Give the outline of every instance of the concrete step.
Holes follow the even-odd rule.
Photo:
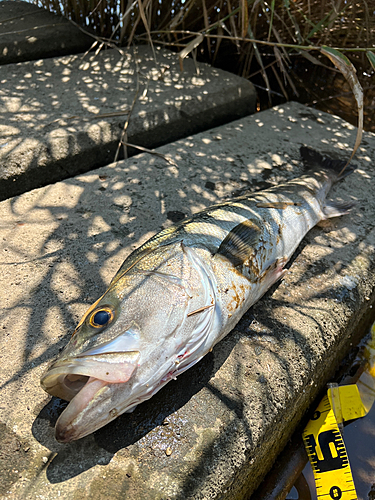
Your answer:
[[[2,269],[0,277],[1,328],[0,347],[0,426],[2,449],[0,456],[0,494],[6,498],[145,499],[243,499],[251,494],[293,432],[308,407],[332,375],[341,358],[356,343],[358,326],[368,316],[374,301],[375,200],[373,196],[375,135],[366,132],[356,159],[357,171],[333,188],[332,199],[357,201],[358,205],[350,214],[313,229],[301,244],[285,278],[245,315],[235,329],[203,360],[135,410],[82,440],[65,445],[55,442],[53,426],[62,405],[58,399],[47,396],[38,385],[47,364],[67,342],[78,320],[92,302],[101,295],[126,256],[155,232],[182,217],[248,189],[259,189],[302,174],[299,150],[301,143],[343,159],[348,158],[357,130],[339,118],[292,102],[162,147],[156,151],[173,159],[172,165],[160,157],[143,154],[55,184],[38,189],[0,203],[0,250]]]
[[[243,78],[200,63],[195,67],[191,59],[186,60],[181,73],[177,55],[162,49],[156,49],[156,64],[150,47],[142,46],[122,53],[116,50],[103,50],[97,55],[91,54],[83,58],[79,55],[6,65],[1,70],[0,103],[0,200],[113,162],[127,119],[127,141],[148,148],[154,148],[186,136],[239,118],[255,111],[256,95],[253,85]]]
[[[16,0],[6,1],[0,2],[0,65],[60,56],[83,52],[89,49],[95,40],[90,36],[84,33],[80,29],[64,18],[28,2]]]

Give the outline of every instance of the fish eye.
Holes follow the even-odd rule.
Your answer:
[[[111,309],[107,308],[103,308],[94,312],[91,316],[89,322],[91,326],[98,328],[105,326],[113,320],[114,315]]]

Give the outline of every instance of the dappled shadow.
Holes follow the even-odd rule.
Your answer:
[[[158,50],[156,63],[150,49],[144,45],[124,52],[117,50],[103,50],[98,54],[79,55],[3,66],[0,94],[0,111],[2,122],[0,129],[0,163],[2,170],[0,177],[0,200],[113,162],[126,121],[130,120],[124,140],[148,148],[152,148],[255,112],[255,94],[250,84],[240,78],[203,65],[198,76],[192,61],[186,61],[184,73],[180,71],[177,57],[168,51]],[[135,149],[129,149],[127,154],[134,155]],[[124,155],[121,146],[119,159]]]
[[[89,436],[78,441],[84,446],[88,460],[71,465],[77,452],[77,441],[62,447],[54,439],[54,426],[59,415],[68,404],[55,397],[42,409],[33,425],[33,434],[38,441],[49,449],[59,451],[48,466],[47,477],[52,482],[59,482],[67,480],[99,463],[103,464],[108,463],[115,453],[122,449],[134,444],[149,434],[150,444],[156,443],[160,446],[163,442],[163,430],[171,432],[172,427],[175,433],[179,434],[179,428],[185,424],[174,414],[208,383],[213,373],[213,354],[208,354],[205,358],[204,363],[199,363],[196,369],[187,371],[174,381],[159,391],[152,399],[141,404],[130,414],[123,414],[114,421],[94,433],[94,438]],[[176,440],[180,439],[177,434]]]
[[[296,145],[285,145],[286,152],[260,154],[254,145],[247,144],[250,130],[237,123],[199,136],[180,141],[171,154],[177,166],[170,165],[159,158],[141,155],[126,162],[26,194],[1,205],[2,289],[4,347],[16,346],[12,360],[5,359],[1,387],[8,401],[18,400],[9,410],[17,419],[22,407],[31,406],[35,416],[27,416],[24,425],[33,424],[33,436],[52,453],[45,472],[51,483],[62,483],[99,464],[107,465],[114,455],[136,457],[144,465],[141,474],[145,482],[157,465],[176,474],[183,462],[185,478],[180,480],[180,498],[199,490],[217,473],[229,488],[245,482],[251,459],[258,453],[269,464],[287,439],[286,422],[292,427],[333,369],[338,357],[348,346],[344,331],[353,315],[362,315],[364,285],[371,293],[373,263],[369,249],[375,206],[361,184],[372,176],[367,158],[373,154],[371,148],[364,146],[361,152],[359,169],[336,188],[333,197],[358,200],[359,205],[352,214],[311,232],[300,246],[282,283],[274,286],[241,320],[233,332],[217,345],[211,354],[130,414],[125,414],[93,435],[68,445],[54,443],[52,424],[61,410],[59,399],[46,404],[37,385],[46,363],[65,345],[75,325],[88,306],[101,295],[126,256],[158,230],[171,224],[169,217],[183,217],[229,198],[232,194],[256,189],[259,182],[273,185],[302,173]],[[309,118],[296,124],[287,118],[279,127],[274,117],[278,110],[271,110],[268,115],[253,119],[253,134],[264,126],[287,139],[298,128],[302,138],[311,134]],[[259,137],[257,148],[270,150],[266,137]],[[331,118],[341,135],[346,132],[337,119]],[[319,371],[319,380],[313,380],[311,370]],[[165,453],[169,447],[174,461]],[[325,367],[322,354],[328,359]],[[279,426],[276,434],[270,429]],[[23,393],[26,388],[33,396]],[[74,463],[74,456],[82,457]]]
[[[65,18],[52,13],[29,2],[3,1],[0,4],[0,65],[10,64],[50,57],[55,57],[82,52],[89,49],[93,42],[93,38],[84,33]]]

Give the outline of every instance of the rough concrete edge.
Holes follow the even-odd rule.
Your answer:
[[[304,428],[312,414],[313,409],[317,407],[325,393],[324,385],[321,390],[317,392],[316,396],[306,409],[305,415],[296,424],[295,429],[290,438],[285,441],[285,448],[282,448],[256,489],[252,492],[252,496],[247,500],[256,500],[264,498],[265,491],[269,495],[271,491],[269,487],[269,483],[274,483],[275,479],[279,477],[275,469],[280,473],[285,467],[285,461],[291,460],[295,453],[296,448],[298,441],[303,445],[302,433]],[[375,319],[375,291],[374,289],[368,302],[362,304],[360,315],[354,319],[348,327],[350,333],[349,338],[350,342],[342,359],[352,358],[351,353],[355,351],[357,345],[369,331]],[[338,366],[332,368],[332,373],[327,375],[327,380],[332,377],[336,377],[338,370]],[[288,443],[289,439],[291,440],[290,447]],[[308,459],[306,452],[306,462]],[[268,495],[267,500],[271,500]]]
[[[372,265],[363,273],[356,289],[356,296],[355,308],[347,319],[346,323],[339,328],[334,343],[324,354],[318,363],[311,367],[305,390],[295,400],[295,410],[290,417],[286,407],[278,414],[277,419],[270,427],[279,428],[276,439],[271,443],[266,443],[267,430],[264,434],[262,445],[257,449],[261,451],[254,461],[247,461],[248,468],[240,471],[225,487],[226,493],[217,497],[218,499],[239,500],[258,500],[257,496],[252,496],[259,486],[296,430],[307,422],[309,415],[308,411],[313,403],[318,403],[326,385],[337,371],[342,361],[367,333],[370,325],[373,321],[375,313],[373,307],[375,303],[375,260],[367,259]],[[322,382],[316,386],[307,384],[317,373]],[[365,257],[367,252],[363,251],[354,260],[361,260]],[[363,239],[363,244],[368,239],[374,239],[374,235],[370,232],[368,238]],[[348,308],[347,304],[342,304],[343,308]]]
[[[368,307],[375,304],[375,290],[373,290],[371,296],[371,302],[362,301],[360,310],[352,318],[345,329],[346,339],[343,335],[335,355],[332,354],[329,364],[326,359],[327,366],[322,375],[327,382],[315,388],[310,394],[305,394],[303,399],[301,396],[296,402],[296,406],[300,405],[297,411],[293,414],[293,418],[289,420],[287,432],[279,431],[279,437],[275,442],[277,443],[276,450],[277,455],[276,458],[271,457],[269,450],[264,448],[263,454],[259,455],[259,459],[264,465],[250,490],[248,489],[245,480],[243,495],[241,491],[239,498],[254,500],[260,499],[256,494],[258,488],[271,470],[277,460],[278,456],[283,450],[295,432],[302,431],[309,418],[311,407],[316,407],[324,393],[326,384],[332,379],[337,371],[341,362],[368,332],[369,327],[373,321],[373,316],[369,315]],[[285,415],[281,415],[277,422],[275,422],[275,426],[286,421]],[[232,499],[234,496],[223,496],[222,498]],[[248,471],[253,474],[254,470]]]
[[[273,464],[275,447],[279,453],[287,442],[306,411],[319,394],[324,386],[325,382],[316,388],[312,386],[310,392],[308,390],[297,397],[297,404],[302,405],[290,416],[285,408],[278,414],[278,418],[272,423],[272,427],[279,425],[278,438],[271,444],[264,441],[258,445],[257,451],[262,450],[255,460],[247,460],[248,468],[243,468],[226,483],[221,485],[221,492],[214,498],[233,499],[244,499],[249,497]],[[372,262],[372,266],[366,271],[367,277],[363,275],[357,291],[356,309],[351,314],[345,325],[340,327],[336,335],[336,342],[330,348],[320,362],[311,367],[310,373],[315,373],[320,369],[320,376],[327,381],[334,374],[341,360],[350,350],[352,346],[360,337],[358,329],[360,322],[366,322],[367,309],[371,302],[365,301],[364,296],[370,296],[373,302],[375,298],[374,291],[374,272],[375,262]],[[196,499],[207,498],[198,493],[188,497]],[[365,253],[361,253],[355,257],[361,259]],[[253,485],[249,488],[249,476]],[[347,309],[347,304],[342,307]],[[273,451],[270,453],[271,447]],[[184,498],[179,496],[177,498]]]
[[[343,341],[340,343],[339,341],[339,349],[346,346],[348,341],[343,338],[345,337],[341,337],[339,338]],[[359,308],[357,308],[359,315],[364,309],[363,304],[363,300]],[[356,321],[356,317],[355,316],[353,320],[353,314],[352,316],[352,320],[347,322],[349,328],[351,324],[351,321],[355,322]],[[366,292],[364,288],[362,291],[362,295],[363,297]],[[312,391],[310,395],[312,398],[314,390]],[[372,278],[372,282],[371,287],[373,287],[373,282],[374,280]],[[295,421],[293,419],[295,416],[290,421]],[[233,499],[233,496],[228,497]],[[373,270],[371,267],[371,274]],[[345,330],[342,327],[341,330]],[[236,478],[233,480],[237,480],[237,476]],[[332,348],[331,350],[331,354],[332,352]],[[326,364],[327,360],[325,360]],[[307,397],[304,398],[308,398],[308,395]],[[240,493],[242,494],[241,490]],[[267,456],[264,457],[267,458]],[[368,304],[367,302],[366,305]]]
[[[180,139],[232,121],[254,113],[256,105],[256,93],[252,84],[245,80],[236,79],[231,88],[225,90],[225,96],[221,93],[209,93],[206,100],[193,107],[199,109],[198,113],[191,112],[191,103],[178,107],[168,107],[169,121],[165,120],[165,108],[153,111],[146,117],[158,125],[150,130],[145,131],[143,125],[143,118],[135,118],[130,121],[128,136],[128,142],[151,149],[173,142]],[[69,150],[80,151],[55,162],[50,154],[54,144],[44,144],[40,146],[36,157],[28,168],[18,175],[0,179],[0,201],[19,195],[27,191],[66,179],[104,166],[113,160],[121,133],[116,119],[106,119],[106,126],[110,128],[111,141],[98,144],[91,144],[88,134],[81,131],[77,135],[69,134],[65,138]],[[139,149],[129,148],[127,153],[129,157],[139,153]],[[43,166],[38,166],[38,160],[41,156],[46,159]],[[12,160],[18,162],[14,157],[15,153],[11,152]],[[19,152],[21,165],[23,152]],[[217,105],[220,97],[224,101]]]

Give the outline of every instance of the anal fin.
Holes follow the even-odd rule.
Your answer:
[[[326,202],[323,208],[323,212],[325,216],[326,219],[334,217],[336,217],[348,214],[352,208],[356,205],[356,203],[351,201],[346,202],[326,201]]]

